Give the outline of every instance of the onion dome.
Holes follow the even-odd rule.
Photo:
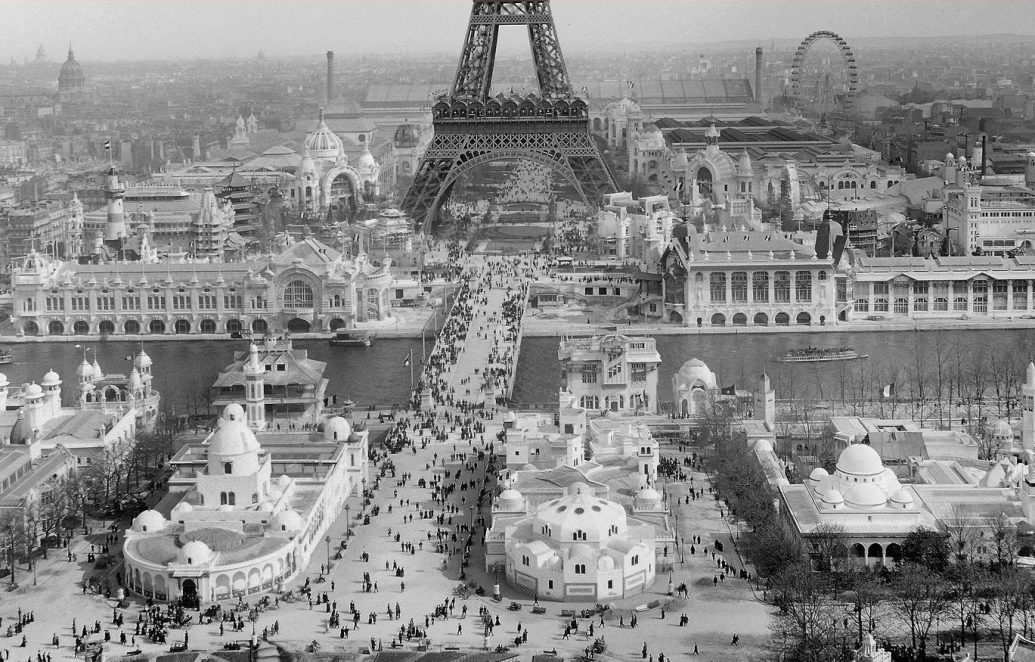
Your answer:
[[[276,530],[291,533],[296,532],[301,530],[303,526],[303,521],[300,515],[293,510],[284,510],[279,513],[272,519],[271,526]]]
[[[376,166],[376,162],[369,149],[369,145],[365,145],[364,151],[357,161],[357,169],[364,171],[368,171],[374,169]]]
[[[184,545],[177,553],[177,562],[181,564],[190,565],[203,565],[208,563],[213,559],[214,554],[210,548],[204,543],[198,540],[192,540]]]
[[[80,65],[75,59],[73,51],[70,46],[66,62],[61,67],[58,79],[58,88],[59,92],[67,92],[82,91],[85,87],[85,76]]]
[[[32,398],[39,397],[43,395],[43,391],[41,387],[37,384],[33,382],[25,388],[23,395],[26,399]]]
[[[316,130],[305,139],[305,145],[313,159],[325,159],[336,160],[343,154],[344,150],[342,140],[328,127],[323,118],[323,112],[321,109],[319,124]]]
[[[142,349],[135,358],[134,362],[134,366],[139,370],[143,371],[143,369],[151,367],[152,363],[151,359],[147,353]]]
[[[328,442],[343,442],[348,440],[352,432],[351,427],[347,420],[339,416],[335,416],[327,421],[324,428],[324,439]]]
[[[44,376],[42,382],[42,386],[46,387],[50,387],[57,386],[61,384],[59,374],[50,369]]]
[[[141,379],[140,374],[136,368],[133,368],[130,373],[128,380],[128,388],[134,391],[142,388],[142,383]]]
[[[95,359],[93,366],[93,376],[95,380],[100,380],[104,378],[104,374],[100,367],[99,362]]]
[[[132,525],[132,530],[138,532],[152,533],[160,531],[164,529],[167,523],[166,519],[158,512],[154,510],[146,510],[134,518]]]
[[[839,457],[836,465],[839,472],[856,476],[875,476],[881,474],[884,469],[880,456],[873,448],[866,444],[852,444],[843,450]]]

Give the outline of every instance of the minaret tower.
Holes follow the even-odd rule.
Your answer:
[[[107,242],[127,237],[124,209],[125,186],[119,180],[115,168],[111,167],[108,171],[106,195],[107,203],[107,220],[104,238]]]
[[[1029,362],[1027,369],[1025,381],[1021,389],[1022,413],[1022,427],[1021,436],[1023,449],[1027,451],[1035,451],[1035,362]]]
[[[772,386],[767,373],[763,372],[760,378],[758,389],[754,396],[753,417],[757,420],[764,420],[771,430],[774,429],[776,409],[775,402],[775,391]]]
[[[246,421],[249,427],[254,430],[266,430],[266,424],[264,406],[264,369],[259,359],[257,346],[253,343],[249,346],[249,356],[243,367],[246,383]]]

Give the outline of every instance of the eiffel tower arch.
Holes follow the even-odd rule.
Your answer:
[[[604,193],[617,191],[615,176],[604,160],[589,130],[588,103],[574,94],[562,56],[548,0],[521,1],[499,0],[474,0],[467,35],[451,92],[438,97],[432,107],[434,135],[401,206],[426,232],[430,231],[436,215],[459,177],[478,166],[499,159],[526,159],[549,168],[571,185],[587,205],[598,203]],[[490,96],[500,26],[526,25],[539,86],[539,93]]]

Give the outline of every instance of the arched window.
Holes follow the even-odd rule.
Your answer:
[[[251,498],[251,503],[253,504],[257,504],[258,502],[258,494],[253,492]]]
[[[220,505],[228,505],[228,496],[226,492],[221,492],[220,495]]]
[[[229,492],[228,495],[228,505],[236,505],[235,494],[234,492]]]
[[[314,299],[313,291],[310,285],[303,280],[297,279],[288,283],[284,291],[284,303],[285,307],[294,308],[309,308],[313,307]]]
[[[230,462],[225,462],[223,466],[225,475],[226,474],[231,474],[232,472],[232,463]]]

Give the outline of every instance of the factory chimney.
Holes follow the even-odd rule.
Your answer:
[[[762,86],[763,51],[762,47],[756,47],[755,52],[755,99],[761,111],[765,109],[765,105]]]
[[[327,104],[329,105],[335,97],[334,82],[334,51],[327,51],[326,55],[327,57]]]

